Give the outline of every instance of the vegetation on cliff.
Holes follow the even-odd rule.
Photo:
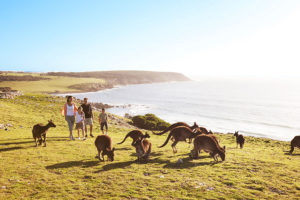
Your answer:
[[[157,117],[156,115],[152,114],[147,114],[145,115],[138,115],[133,117],[132,119],[133,125],[139,128],[149,130],[163,130],[170,126],[171,124]]]

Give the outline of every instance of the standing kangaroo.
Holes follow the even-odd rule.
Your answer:
[[[194,148],[195,149],[191,150],[191,158],[198,158],[199,153],[203,150],[210,153],[211,157],[213,157],[215,161],[218,161],[217,156],[219,155],[224,162],[225,158],[225,147],[223,148],[222,149],[216,140],[215,140],[211,137],[207,135],[198,135],[194,140]]]
[[[245,141],[244,136],[240,134],[238,134],[238,130],[237,132],[236,130],[234,135],[236,138],[237,148],[239,144],[240,146],[241,150],[242,149],[244,145]]]
[[[158,135],[162,135],[167,132],[175,128],[180,126],[184,126],[189,128],[193,130],[196,128],[198,128],[198,124],[197,126],[196,122],[194,122],[193,126],[189,126],[189,125],[183,122],[178,122],[176,123],[175,123],[170,126],[163,131],[159,133],[156,133],[152,131],[154,133],[152,134]]]
[[[125,140],[129,137],[131,137],[133,140],[131,145],[134,146],[134,143],[139,139],[150,138],[149,134],[147,132],[145,135],[139,130],[132,130],[134,131],[130,131],[125,137],[122,142],[116,144],[121,144],[125,142]]]
[[[51,121],[53,120],[49,120],[47,125],[43,126],[42,124],[38,124],[34,125],[32,131],[33,137],[35,141],[36,147],[38,146],[37,140],[38,138],[39,144],[40,146],[43,142],[44,143],[44,147],[46,147],[46,134],[49,128],[52,127],[56,127],[56,125]]]
[[[200,134],[198,134],[193,132],[192,129],[189,128],[185,126],[180,126],[171,130],[164,144],[159,147],[160,148],[164,147],[167,144],[171,137],[173,137],[174,141],[171,146],[172,146],[173,152],[175,153],[177,152],[176,145],[179,141],[185,141],[186,143],[186,139],[189,139],[189,143],[191,143],[192,139],[196,137],[196,136]]]

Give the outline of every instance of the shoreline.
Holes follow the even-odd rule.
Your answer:
[[[151,113],[156,115],[160,117],[162,116],[161,115],[153,110],[150,110],[143,113],[139,113],[133,114],[127,111],[129,110],[136,107],[135,104],[113,104],[108,103],[109,107],[104,107],[108,109],[107,111],[116,115],[120,117],[124,117],[127,113],[133,116],[138,115],[142,115],[147,113]],[[247,133],[247,131],[248,130],[244,131],[242,129],[238,129],[238,131],[242,134],[247,137],[252,137],[265,140],[271,140],[276,141],[287,142],[291,141],[292,138],[287,138],[281,139],[277,137],[268,136],[268,135],[261,132],[254,132],[251,134]],[[227,134],[233,134],[233,130],[227,130],[229,129],[222,127],[224,128],[210,126],[206,126],[203,124],[199,123],[199,121],[197,121],[198,124],[212,130],[214,133]],[[162,117],[165,120],[172,124],[173,123],[178,122],[176,121],[171,121],[167,118],[166,117]],[[189,124],[193,124],[192,123],[191,121],[187,121],[183,118],[182,122],[183,121]],[[99,101],[91,101],[91,104],[98,103],[102,103]],[[83,99],[80,96],[79,100]],[[83,94],[85,93],[80,93]]]

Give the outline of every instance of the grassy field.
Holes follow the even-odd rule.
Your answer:
[[[54,76],[41,76],[44,78],[49,78],[50,80],[28,81],[6,81],[0,82],[0,87],[10,87],[13,89],[21,91],[25,93],[48,93],[61,92],[59,93],[68,92],[80,92],[81,90],[69,87],[78,84],[87,84],[98,83],[103,84],[106,82],[102,79],[92,78],[78,78],[74,77]],[[8,73],[5,75],[20,76],[28,75],[35,76],[39,76],[39,74],[33,73]]]
[[[114,162],[101,162],[94,158],[97,152],[92,137],[85,140],[69,141],[66,123],[59,112],[65,101],[63,98],[34,94],[30,94],[10,100],[0,100],[0,116],[2,124],[12,124],[8,131],[0,130],[0,199],[138,199],[300,199],[300,150],[296,149],[293,155],[287,155],[285,151],[289,150],[289,143],[285,142],[250,137],[246,137],[246,143],[244,149],[237,149],[233,135],[227,134],[218,134],[222,146],[226,144],[226,161],[216,163],[206,153],[202,153],[200,159],[190,160],[188,154],[193,146],[183,142],[178,145],[178,153],[174,155],[169,144],[163,148],[156,148],[165,141],[167,135],[159,136],[151,135],[150,141],[154,145],[149,163],[140,164],[135,162],[136,158],[135,151],[131,145],[131,139],[120,145],[115,144],[121,141],[129,129],[117,125],[111,120],[109,134],[112,138],[113,144],[116,149]],[[35,147],[30,128],[37,123],[46,123],[51,118],[58,127],[49,130],[47,147]],[[94,135],[100,135],[98,123]],[[176,164],[179,157],[183,160],[183,164]]]

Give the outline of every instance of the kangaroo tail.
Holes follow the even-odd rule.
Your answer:
[[[172,135],[172,132],[170,132],[164,144],[158,147],[160,148],[164,147],[168,142],[170,139]]]
[[[157,133],[156,133],[152,131],[153,134],[156,135],[162,135],[172,129],[172,128],[170,125],[169,127],[164,130],[164,131]]]
[[[128,138],[131,132],[129,132],[125,137],[122,142],[116,144],[120,144],[124,143],[127,138],[127,136]]]

